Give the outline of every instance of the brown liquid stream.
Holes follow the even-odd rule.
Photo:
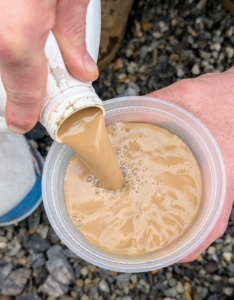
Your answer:
[[[200,169],[193,155],[186,145],[176,136],[164,129],[151,124],[135,123],[118,123],[110,125],[106,131],[103,118],[98,109],[87,109],[77,115],[82,118],[78,122],[75,117],[60,128],[59,136],[66,144],[70,143],[76,152],[68,166],[64,182],[64,190],[67,209],[73,222],[86,238],[94,244],[112,253],[127,255],[137,255],[147,253],[161,249],[179,238],[192,224],[198,211],[202,193],[202,185]],[[109,186],[114,187],[115,191],[102,188],[100,184],[107,187],[106,180]],[[121,180],[119,165],[124,176],[124,184]],[[101,118],[103,128],[98,130]],[[100,142],[95,144],[98,135]],[[93,117],[87,121],[90,116],[90,112]],[[104,153],[100,153],[100,146]],[[99,177],[103,172],[105,176]],[[77,133],[81,134],[77,139]],[[86,121],[82,121],[83,116]],[[89,127],[87,131],[87,122]]]
[[[124,181],[123,175],[120,170],[115,154],[111,146],[107,133],[102,111],[98,108],[92,107],[91,108],[80,110],[64,121],[64,122],[59,129],[58,134],[61,141],[72,148],[79,156],[88,168],[98,179],[100,184],[107,189],[112,190],[122,189]]]

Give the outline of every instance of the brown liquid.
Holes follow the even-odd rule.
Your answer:
[[[123,188],[124,179],[108,137],[102,111],[98,108],[93,107],[93,108],[84,109],[77,112],[67,119],[64,122],[59,129],[58,134],[61,141],[72,148],[79,156],[88,168],[99,180],[99,184],[100,184],[107,189],[112,190]]]
[[[76,154],[72,157],[66,173],[64,184],[64,190],[67,209],[73,222],[86,238],[96,245],[112,253],[128,255],[148,253],[160,249],[173,242],[185,232],[193,222],[198,212],[202,191],[201,174],[196,161],[189,149],[179,138],[166,130],[154,125],[138,123],[117,123],[108,127],[109,138],[124,176],[124,185],[122,189],[116,191],[112,191],[102,188],[93,174],[84,162],[80,159],[81,155]],[[111,162],[106,159],[98,163],[98,168],[106,169],[109,176],[108,180],[115,186],[116,175]],[[92,126],[91,137],[86,140],[93,141]],[[95,175],[100,170],[93,168]]]

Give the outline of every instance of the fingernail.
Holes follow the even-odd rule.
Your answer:
[[[92,73],[97,72],[97,66],[95,62],[94,62],[92,58],[88,52],[86,52],[84,56],[84,64],[87,71]]]
[[[27,132],[25,130],[17,127],[10,124],[8,124],[8,128],[13,132],[19,134],[24,134]]]

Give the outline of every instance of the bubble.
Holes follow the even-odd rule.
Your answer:
[[[117,195],[117,191],[113,191],[113,195]]]
[[[93,185],[96,187],[101,188],[102,187],[100,182],[99,181],[95,176],[93,180]]]
[[[118,148],[116,149],[115,150],[116,155],[120,155],[121,153],[121,149]]]
[[[140,176],[137,176],[136,179],[136,181],[140,181],[141,180]]]
[[[128,171],[126,167],[121,167],[121,171],[124,177],[126,177],[128,173]]]
[[[124,145],[124,149],[128,149],[128,146],[126,145]]]
[[[137,184],[136,183],[134,180],[132,183],[133,186]]]
[[[112,131],[117,131],[118,127],[118,125],[114,123],[115,124],[113,124],[110,126]]]
[[[132,174],[135,176],[139,174],[139,170],[136,168],[135,168],[132,170]]]
[[[132,178],[132,174],[128,174],[128,178]]]
[[[87,182],[91,182],[93,178],[91,177],[93,176],[88,176],[86,179]]]
[[[100,189],[95,189],[94,192],[96,194],[100,194],[101,190],[100,192]]]
[[[83,221],[81,220],[77,220],[76,223],[77,228],[78,227],[82,227],[83,225]]]
[[[130,128],[128,128],[127,127],[126,132],[130,132]]]
[[[132,186],[132,190],[135,190],[136,188],[136,186]]]

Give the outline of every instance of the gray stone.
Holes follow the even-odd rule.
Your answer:
[[[200,68],[198,64],[194,64],[191,70],[192,74],[195,75],[199,75],[200,73]]]
[[[64,295],[68,292],[68,287],[64,285],[59,283],[50,275],[46,278],[46,279],[42,286],[42,291],[46,294],[51,296],[58,297]]]
[[[233,296],[234,288],[232,287],[225,287],[223,290],[224,294],[228,296]]]
[[[131,282],[134,284],[136,284],[138,280],[138,276],[136,274],[132,274],[134,275],[131,275]]]
[[[27,293],[17,298],[17,300],[40,300],[41,298],[34,292],[29,292],[31,293]]]
[[[234,49],[231,47],[226,47],[225,51],[226,50],[227,57],[229,58],[233,58],[234,54]]]
[[[175,287],[172,287],[172,288],[165,290],[164,291],[165,296],[170,297],[175,297],[177,295],[177,291]]]
[[[22,246],[22,245],[18,243],[18,240],[17,242],[13,244],[11,249],[9,253],[7,254],[10,256],[14,256],[21,250]]]
[[[171,287],[175,287],[177,284],[177,280],[175,278],[171,278],[168,282]]]
[[[35,230],[37,230],[40,223],[41,215],[41,210],[40,206],[28,217],[27,222],[28,220],[28,228],[35,232],[37,231]]]
[[[179,281],[178,280],[176,287],[177,292],[180,294],[182,294],[184,292],[184,288],[183,284]]]
[[[48,259],[51,254],[52,254],[52,256],[55,254],[61,254],[63,250],[63,248],[59,245],[54,245],[50,247],[46,252]]]
[[[227,266],[227,267],[230,272],[234,272],[234,263],[230,264]]]
[[[12,269],[12,264],[7,264],[5,263],[1,265],[0,268],[0,289],[2,289],[5,280],[10,273]]]
[[[72,259],[76,259],[81,261],[83,260],[74,253],[74,252],[67,248],[63,250],[63,254],[68,258]]]
[[[33,263],[33,269],[35,269],[44,265],[45,265],[46,261],[47,260],[43,257],[42,257],[38,259]]]
[[[26,229],[27,228],[20,228],[18,236],[18,239],[19,243],[24,243],[28,241],[29,237],[28,233]]]
[[[127,273],[125,274],[121,274],[116,276],[116,280],[120,282],[129,282],[132,275],[133,274],[128,273],[130,274]]]
[[[30,239],[25,243],[24,242],[24,247],[28,249],[32,249],[37,251],[42,252],[46,251],[50,246],[51,244],[47,239],[43,239],[40,235],[36,234],[33,234]]]
[[[204,60],[208,60],[211,56],[211,53],[209,52],[205,52],[207,51],[200,50],[199,54],[201,58],[206,59]]]
[[[99,282],[98,287],[100,291],[101,292],[105,294],[109,294],[110,293],[110,289],[108,284],[107,283],[105,279],[103,279]]]
[[[177,77],[181,78],[182,77],[185,75],[184,71],[182,70],[184,69],[178,68],[177,71]]]
[[[88,268],[85,266],[81,268],[80,271],[81,274],[83,278],[87,277],[89,272]]]
[[[5,281],[1,293],[6,296],[16,296],[20,294],[23,290],[30,276],[31,272],[31,270],[26,268],[20,268],[11,272],[10,274]]]
[[[33,275],[35,283],[35,285],[41,285],[44,281],[48,274],[47,270],[45,266],[43,266],[38,268],[34,270],[33,271]]]
[[[128,72],[131,74],[133,74],[137,72],[138,70],[138,65],[136,63],[133,62],[129,63],[129,64],[127,68]]]
[[[42,238],[46,239],[48,234],[49,228],[49,227],[50,226],[46,225],[42,227],[40,231],[40,234]]]
[[[88,295],[90,299],[97,299],[95,298],[96,296],[97,294],[98,296],[98,291],[97,287],[91,287],[89,290],[89,294]]]
[[[49,272],[53,278],[61,284],[66,285],[68,285],[75,281],[75,277],[74,272],[70,264],[64,255],[54,254],[50,254],[49,256],[49,260],[47,261],[46,266]]]
[[[143,46],[142,48],[141,46],[139,58],[142,60],[144,60],[148,52],[148,50],[147,46]]]

